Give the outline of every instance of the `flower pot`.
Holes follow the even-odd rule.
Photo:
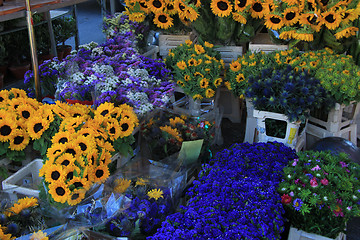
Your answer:
[[[346,235],[344,233],[340,233],[337,238],[334,239],[322,236],[317,234],[311,233],[306,232],[293,227],[290,227],[289,236],[288,235],[288,240],[344,240],[346,239]]]
[[[10,71],[15,78],[17,80],[24,79],[24,76],[27,71],[30,70],[30,63],[23,63],[25,64],[13,65],[8,67]]]
[[[64,50],[63,49],[58,47],[57,50],[57,57],[60,62],[63,58],[64,54]]]
[[[63,48],[63,52],[64,50],[63,57],[64,58],[66,58],[69,54],[70,56],[70,54],[72,50],[72,46],[68,45],[64,45],[62,46]]]

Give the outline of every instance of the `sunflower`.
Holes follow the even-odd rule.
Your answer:
[[[229,66],[230,66],[230,68],[233,72],[237,72],[241,69],[241,65],[239,61],[236,61],[232,60],[232,61]]]
[[[80,103],[75,103],[70,109],[70,113],[69,111],[70,116],[74,118],[83,116],[88,117],[89,117],[89,109],[87,105],[79,104]]]
[[[57,164],[50,164],[46,166],[46,171],[44,171],[45,175],[44,176],[45,181],[49,183],[53,183],[58,181],[63,182],[64,182],[66,177],[65,173],[66,174],[61,166]]]
[[[205,94],[206,98],[210,98],[214,96],[215,95],[215,91],[210,88],[208,88],[207,90],[206,88]]]
[[[333,30],[335,30],[340,24],[342,19],[340,14],[334,11],[328,11],[326,12],[322,12],[321,15],[321,23],[325,25],[328,29]]]
[[[82,170],[78,167],[74,165],[67,165],[69,166],[64,166],[63,169],[65,177],[65,181],[70,181],[75,177],[80,175],[81,171]]]
[[[103,182],[109,177],[110,173],[107,165],[103,164],[101,164],[97,166],[92,170],[91,177],[92,181],[96,183],[101,183]]]
[[[79,135],[81,135],[87,137],[92,136],[92,138],[95,134],[96,133],[92,128],[88,127],[83,127],[76,133]]]
[[[66,103],[61,102],[57,100],[55,105],[51,105],[49,106],[53,112],[59,116],[59,117],[63,119],[67,117],[70,117],[70,106]]]
[[[84,128],[91,128],[94,133],[92,135],[97,138],[107,138],[107,134],[105,130],[101,126],[101,122],[97,121],[97,119],[91,119],[87,121],[84,126],[86,127]]]
[[[133,12],[128,14],[130,22],[131,21],[140,22],[140,23],[144,21],[146,17],[146,15],[142,12]]]
[[[150,190],[147,194],[149,198],[149,199],[154,198],[156,200],[160,199],[158,198],[163,198],[163,191],[159,189],[154,189]]]
[[[240,23],[245,24],[247,23],[247,19],[246,18],[242,13],[238,12],[232,12],[232,16],[234,20]]]
[[[14,113],[16,112],[10,111],[8,111],[7,108],[2,108],[4,109],[0,109],[0,119],[5,119],[9,120],[10,119],[15,122],[17,117],[18,116]]]
[[[236,77],[236,82],[240,83],[241,82],[245,81],[245,76],[241,73],[239,73]]]
[[[35,111],[35,110],[31,105],[25,104],[23,104],[17,107],[16,111],[20,117],[21,118],[26,120],[30,118],[30,117],[34,115]]]
[[[49,122],[44,119],[43,118],[38,116],[33,116],[27,123],[27,129],[30,136],[33,140],[39,139],[42,135],[49,127]]]
[[[297,31],[294,35],[294,39],[297,39],[302,41],[306,41],[310,42],[314,40],[313,34],[311,33],[299,33]]]
[[[67,183],[69,187],[70,185],[70,189],[81,189],[81,188],[87,191],[88,190],[89,190],[91,186],[91,182],[89,181],[85,178],[79,176],[75,176]],[[72,185],[74,186],[71,186]]]
[[[30,139],[30,137],[26,131],[22,129],[16,129],[15,128],[14,133],[10,139],[9,146],[10,149],[14,151],[20,151],[24,150],[29,143]]]
[[[247,6],[251,5],[252,1],[253,0],[235,0],[234,5],[234,10],[238,12],[243,12]]]
[[[64,144],[54,143],[51,147],[47,149],[47,157],[50,161],[55,162],[55,159],[62,154],[65,150],[65,146]]]
[[[62,203],[64,203],[68,200],[70,192],[70,191],[67,185],[63,182],[57,181],[58,182],[53,182],[49,184],[48,189],[49,187],[49,193],[54,200],[54,201]]]
[[[190,0],[189,3],[189,5],[193,4],[195,7],[199,8],[201,5],[201,1],[199,0]]]
[[[7,90],[1,90],[0,93],[0,102],[2,102],[8,100],[9,100],[9,91]]]
[[[199,72],[195,72],[193,75],[195,76],[193,77],[199,76],[200,78],[204,78],[204,75],[203,74]]]
[[[206,78],[202,78],[204,79],[201,79],[199,84],[201,88],[206,89],[207,88],[209,84],[209,80]]]
[[[86,156],[88,165],[98,165],[99,163],[98,159],[99,155],[99,154],[97,149],[92,149],[88,155]]]
[[[334,35],[337,38],[335,39],[347,38],[353,36],[355,36],[359,30],[359,28],[351,26],[352,27],[341,28],[340,27]]]
[[[214,85],[216,88],[221,85],[222,81],[223,81],[222,78],[217,78],[216,80],[215,78]]]
[[[285,26],[289,26],[293,25],[297,23],[299,18],[299,10],[298,8],[294,6],[295,7],[286,8],[283,13],[283,21]]]
[[[5,142],[13,138],[15,131],[17,128],[17,126],[16,121],[15,121],[11,118],[6,119],[4,118],[5,119],[0,119],[0,140],[1,142]]]
[[[115,150],[112,144],[112,143],[109,142],[104,140],[105,139],[97,139],[96,137],[95,141],[96,139],[96,143],[99,148],[103,150],[109,151],[110,152],[114,152]]]
[[[191,58],[188,60],[188,64],[189,68],[190,66],[194,66],[196,62],[197,61],[193,58]]]
[[[268,4],[265,2],[260,1],[262,0],[254,0],[251,6],[250,11],[252,17],[255,18],[261,18],[265,16],[265,15],[269,13],[269,11]]]
[[[290,6],[298,4],[298,0],[283,0],[286,4]]]
[[[197,11],[191,7],[186,7],[184,11],[184,16],[182,17],[185,17],[188,21],[192,22],[196,20],[197,19],[199,15]]]
[[[283,31],[279,34],[279,38],[285,40],[289,39],[293,39],[296,34],[296,30],[289,30],[287,31]]]
[[[60,144],[64,144],[70,141],[71,141],[72,137],[72,136],[71,132],[67,131],[60,131],[56,133],[55,134],[52,138],[51,141],[54,145],[56,143]]]
[[[299,23],[303,26],[310,26],[313,31],[319,32],[321,28],[321,24],[317,14],[313,13],[304,13],[299,16]]]
[[[4,231],[6,231],[2,229],[1,224],[0,226],[0,239],[3,240],[12,240],[16,238],[14,236],[13,238],[11,234],[5,234]]]
[[[14,98],[10,101],[8,101],[9,107],[8,105],[9,110],[11,109],[12,111],[16,111],[16,110],[20,105],[24,105],[25,104],[25,100],[24,102],[23,98]]]
[[[44,107],[40,107],[37,112],[39,112],[41,117],[47,121],[48,121],[49,124],[55,120],[54,115],[51,109],[49,108]],[[37,115],[39,115],[38,113]]]
[[[103,164],[107,165],[111,163],[112,159],[111,161],[112,154],[108,151],[104,149],[103,148],[100,156],[99,163],[99,164]]]
[[[277,30],[281,28],[284,24],[283,18],[279,15],[275,14],[268,14],[264,16],[265,20],[265,23],[264,23],[266,27],[273,30]]]
[[[164,12],[168,13],[170,16],[175,15],[177,12],[175,8],[175,2],[166,2],[165,9],[166,10]]]
[[[86,190],[84,189],[74,189],[69,195],[68,200],[67,198],[67,203],[71,206],[73,206],[79,204],[85,197]]]
[[[145,186],[149,181],[145,179],[141,178],[138,177],[136,181],[135,186]]]
[[[5,214],[9,217],[13,215],[17,215],[18,214],[23,210],[31,207],[35,207],[38,206],[38,199],[34,197],[28,198],[30,197],[27,197],[19,199],[17,201],[13,206],[6,210]]]
[[[55,164],[63,166],[74,165],[76,160],[73,156],[73,155],[69,153],[65,153],[56,158],[55,163]]]
[[[175,124],[179,124],[184,125],[185,123],[186,122],[182,119],[178,117],[174,117],[176,118],[170,118],[169,121],[171,126],[174,127],[177,125]]]
[[[64,144],[64,151],[65,153],[69,153],[72,154],[73,157],[77,159],[78,158],[80,157],[82,152],[81,148],[78,144],[77,142],[73,141],[69,142]]]
[[[359,17],[360,11],[359,9],[347,9],[341,13],[342,17],[342,24],[346,24],[355,20]]]
[[[201,99],[199,100],[203,99],[203,96],[199,94],[196,94],[192,97],[194,100],[199,99]]]
[[[115,108],[114,103],[108,102],[104,102],[98,106],[94,112],[94,115],[97,116],[110,117],[113,113]]]
[[[185,62],[184,61],[181,61],[177,62],[176,66],[177,64],[177,66],[180,70],[184,70],[187,66]]]
[[[30,235],[30,240],[48,240],[49,238],[48,239],[47,234],[46,232],[42,232],[42,230],[39,230],[39,231],[32,233],[31,237]]]
[[[96,143],[94,138],[90,137],[86,137],[82,135],[79,135],[77,138],[72,141],[74,144],[79,146],[80,148],[80,154],[85,155],[89,153],[90,151],[96,147]],[[111,128],[115,128],[114,127],[113,125],[110,129],[111,131]]]
[[[120,130],[120,137],[126,137],[131,135],[134,129],[134,125],[132,121],[130,120],[132,119],[130,119],[125,118],[120,120],[119,125],[121,129]]]
[[[232,4],[227,0],[212,0],[210,4],[211,9],[214,15],[221,17],[226,17],[230,15],[232,11]]]
[[[121,179],[117,179],[113,182],[115,183],[114,191],[121,194],[125,192],[131,184],[131,180],[123,179],[125,178],[119,178]]]
[[[147,3],[148,8],[154,13],[159,13],[163,12],[163,10],[166,4],[165,3],[163,0],[149,0]]]
[[[81,116],[83,117],[74,117],[76,118],[71,117],[65,118],[61,123],[59,129],[61,131],[68,131],[72,133],[76,132],[86,121],[85,117]]]
[[[205,53],[205,50],[202,45],[196,44],[195,43],[194,48],[195,52],[199,55]]]
[[[172,136],[177,140],[180,142],[182,142],[181,135],[176,128],[172,128],[171,126],[164,126],[160,127],[160,130],[167,133]]]

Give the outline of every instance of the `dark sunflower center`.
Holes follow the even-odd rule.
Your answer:
[[[115,134],[116,132],[115,127],[111,127],[109,132],[112,134]]]
[[[217,4],[217,7],[222,11],[226,11],[229,7],[227,3],[223,1],[219,1]]]
[[[101,115],[104,116],[110,112],[107,110],[105,110],[101,112]]]
[[[129,129],[129,125],[126,123],[124,123],[121,125],[122,131],[127,131]]]
[[[350,14],[349,13],[345,13],[343,16],[343,19],[346,19]]]
[[[0,102],[4,101],[4,98],[2,97],[0,97]]]
[[[179,2],[179,7],[180,11],[184,11],[185,10],[185,6],[184,6],[180,3]]]
[[[253,6],[253,10],[256,12],[262,12],[263,8],[263,6],[259,3],[255,3]]]
[[[271,17],[270,20],[273,24],[279,24],[281,21],[281,19],[277,17]]]
[[[41,123],[36,123],[34,126],[34,132],[37,133],[43,129],[43,127]]]
[[[74,175],[74,173],[73,172],[69,172],[66,177],[68,180],[72,180]]]
[[[74,157],[76,155],[76,151],[73,149],[68,149],[67,148],[66,153],[69,153],[73,155]]]
[[[56,190],[56,194],[60,196],[64,196],[65,194],[65,189],[61,187],[57,187]]]
[[[51,174],[51,179],[56,180],[58,180],[60,176],[60,173],[57,171],[53,171]]]
[[[156,0],[154,1],[153,2],[153,6],[156,8],[161,8],[162,7],[162,3],[160,1]]]
[[[17,145],[21,144],[24,140],[24,137],[22,136],[16,136],[14,139],[14,144]]]
[[[53,156],[54,155],[59,152],[61,152],[61,150],[56,150],[53,152]]]
[[[82,115],[78,113],[75,113],[73,116],[74,118],[79,117]]]
[[[88,150],[87,149],[87,145],[83,143],[80,143],[79,145],[82,151]]]
[[[247,0],[240,0],[238,6],[241,8],[245,7],[245,6],[247,2]]]
[[[22,117],[26,119],[27,119],[31,116],[30,115],[29,111],[25,110],[21,112]]]
[[[145,2],[140,2],[140,6],[144,8],[147,8],[147,4],[146,6]]]
[[[12,131],[11,127],[7,125],[3,125],[0,129],[0,132],[2,136],[8,136]]]
[[[75,200],[79,198],[80,195],[77,193],[76,193],[71,196],[71,200]]]
[[[65,144],[64,143],[68,142],[68,139],[65,137],[61,137],[63,138],[59,139],[59,143]]]
[[[89,134],[90,133],[84,133],[83,136],[87,137]]]
[[[98,171],[97,169],[95,174],[97,178],[101,178],[104,174],[104,171],[102,169],[98,169]]]
[[[76,188],[83,187],[83,184],[80,182],[75,182],[73,183],[75,187]]]
[[[317,19],[315,16],[309,16],[308,15],[307,20],[310,24],[315,24]]]
[[[14,108],[17,109],[19,105],[14,105]]]
[[[291,20],[295,18],[296,14],[294,12],[290,12],[285,15],[286,20],[290,21]]]
[[[70,161],[68,160],[64,160],[61,164],[61,165],[68,166],[70,163]]]
[[[93,155],[91,158],[92,164],[94,164],[95,163],[95,159]]]
[[[171,10],[170,11],[174,9],[174,6],[171,4],[169,4],[166,6],[167,10]]]
[[[330,14],[326,16],[325,19],[327,22],[331,23],[335,22],[335,18],[334,18],[333,14]]]

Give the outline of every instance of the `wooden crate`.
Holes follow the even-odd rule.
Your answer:
[[[166,57],[168,54],[169,50],[175,48],[181,44],[185,43],[186,40],[191,40],[191,38],[190,34],[186,35],[168,35],[160,34],[159,37],[159,55],[162,57]]]
[[[243,52],[243,47],[241,46],[221,46],[219,47],[215,47],[214,49],[220,52],[221,57],[225,64],[225,68],[229,67],[230,63],[234,60],[234,61],[238,59],[239,56],[242,56]]]
[[[272,42],[268,33],[258,33],[255,37],[249,44],[249,51],[253,52],[257,52],[262,51],[266,53],[279,50],[286,50],[288,49],[288,45],[283,45],[275,44]]]

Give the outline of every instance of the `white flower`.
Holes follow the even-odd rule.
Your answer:
[[[282,188],[281,191],[285,192],[286,190],[286,188]]]
[[[359,198],[355,195],[352,196],[354,200],[357,200]]]
[[[321,174],[317,173],[316,175],[317,177],[321,177]]]
[[[324,196],[323,199],[324,201],[328,201],[328,197],[326,196]]]
[[[289,178],[290,180],[292,176],[290,174],[286,176]]]

